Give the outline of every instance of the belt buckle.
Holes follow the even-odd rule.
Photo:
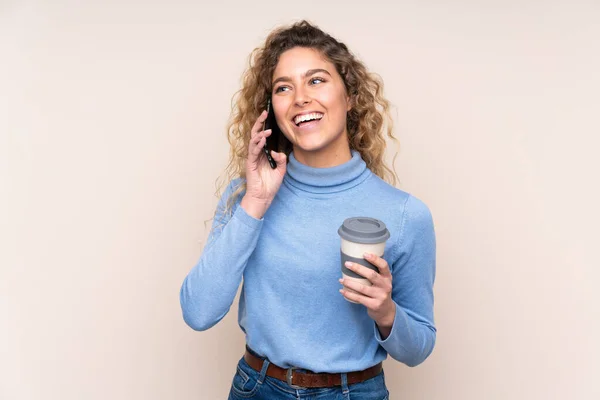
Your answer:
[[[305,388],[300,386],[294,385],[292,384],[293,372],[294,370],[299,369],[295,367],[291,367],[287,369],[286,376],[286,381],[289,386],[294,389],[305,389]]]

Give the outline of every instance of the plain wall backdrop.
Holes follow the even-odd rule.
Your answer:
[[[414,369],[388,358],[384,365],[392,399],[464,400],[537,399],[600,399],[600,312],[598,239],[600,99],[600,3],[596,1],[305,1],[290,3],[260,0],[245,2],[2,0],[0,12],[0,400],[110,400],[225,399],[245,342],[237,323],[237,299],[227,317],[208,332],[193,332],[182,320],[179,299],[180,284],[199,257],[216,202],[214,182],[226,165],[228,152],[225,130],[232,95],[238,88],[248,55],[275,26],[307,18],[346,43],[355,54],[384,79],[386,96],[394,106],[395,132],[402,146],[396,164],[401,188],[424,200],[432,210],[438,238],[436,296],[437,345],[429,360]]]

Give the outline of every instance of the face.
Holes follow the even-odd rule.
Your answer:
[[[300,161],[310,165],[312,160],[322,164],[327,164],[327,160],[339,159],[350,154],[347,135],[346,116],[351,107],[341,76],[337,72],[334,65],[323,57],[321,53],[313,49],[296,47],[281,54],[273,75],[272,104],[277,123],[283,133],[293,145],[295,157]]]

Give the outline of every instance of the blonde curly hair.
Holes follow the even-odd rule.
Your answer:
[[[249,56],[249,65],[242,77],[242,88],[233,96],[231,117],[227,129],[230,148],[229,162],[223,175],[218,181],[216,194],[219,195],[225,185],[234,179],[241,178],[240,183],[229,197],[224,212],[229,214],[233,206],[245,190],[245,163],[248,153],[251,129],[259,115],[265,109],[268,97],[272,90],[272,77],[280,56],[284,52],[296,47],[310,48],[318,51],[333,64],[341,77],[351,101],[352,108],[347,114],[347,128],[350,148],[358,151],[369,169],[381,178],[395,186],[397,179],[395,171],[387,166],[383,158],[386,146],[385,135],[397,143],[392,131],[392,121],[389,111],[390,105],[383,95],[383,82],[378,75],[368,72],[364,64],[355,57],[345,45],[306,20],[302,20],[289,26],[280,27],[271,32],[266,39],[264,46],[255,48]],[[273,135],[279,135],[274,141],[279,144],[274,150],[289,155],[292,150],[292,145],[278,129],[273,129]]]

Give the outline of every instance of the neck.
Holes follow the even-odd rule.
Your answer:
[[[294,155],[299,162],[310,167],[317,168],[327,168],[337,166],[347,162],[352,158],[352,155],[349,146],[346,146],[328,151],[304,151],[294,146]]]
[[[287,187],[298,195],[304,195],[308,194],[313,197],[327,197],[341,193],[358,185],[371,176],[371,171],[367,168],[358,151],[352,149],[350,160],[342,164],[327,168],[312,167],[305,164],[296,159],[294,151],[290,153],[286,174],[284,178]]]

